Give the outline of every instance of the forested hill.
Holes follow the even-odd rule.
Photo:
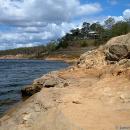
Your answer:
[[[70,48],[80,48],[94,46],[98,46],[102,44],[106,43],[106,41],[113,37],[122,35],[127,33],[130,32],[130,19],[125,20],[116,22],[114,18],[110,17],[104,23],[104,25],[102,25],[98,22],[90,24],[91,23],[84,22],[81,28],[72,29],[71,31],[61,38],[51,42],[46,45],[42,45],[33,47],[20,48],[8,50],[2,51],[0,51],[0,56],[11,55],[17,55],[19,54],[28,56],[26,55],[29,55],[30,57],[39,58],[44,57],[44,56],[49,54],[53,52],[57,52],[59,49],[60,51],[65,49],[66,50]]]
[[[42,51],[40,52],[45,51],[45,46],[34,46],[36,47],[31,47],[19,48],[7,50],[4,50],[0,51],[0,55],[10,55],[23,54],[27,54],[27,55],[35,53],[40,51]]]

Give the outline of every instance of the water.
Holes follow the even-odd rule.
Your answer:
[[[65,63],[64,62],[52,61],[34,60],[0,60],[0,115],[1,115],[10,108],[16,103],[20,101],[22,99],[20,90],[25,86],[31,84],[32,84],[33,80],[42,76],[42,75],[47,73],[51,71],[58,70],[69,66]]]

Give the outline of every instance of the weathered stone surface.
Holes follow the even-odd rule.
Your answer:
[[[106,60],[114,61],[118,61],[122,59],[127,58],[129,53],[128,50],[127,46],[125,45],[112,45],[111,47],[110,45],[108,52],[106,54]]]
[[[36,93],[40,91],[41,89],[45,87],[46,88],[57,87],[62,88],[68,86],[68,82],[65,80],[59,77],[55,74],[49,75],[50,74],[43,76],[43,77],[36,80],[34,82],[32,86],[28,86],[25,88],[24,88],[21,90],[23,98],[25,96],[31,96]]]
[[[110,48],[110,46],[115,45],[126,45],[129,52],[130,50],[130,32],[129,34],[116,37],[113,38],[108,41],[104,47],[106,49]]]
[[[58,84],[58,81],[54,78],[49,78],[51,79],[47,79],[43,85],[43,86],[47,88],[54,87]]]
[[[127,64],[129,61],[130,63],[129,59],[123,59],[119,61],[118,64],[121,65]]]
[[[22,89],[21,92],[23,97],[24,97],[28,96],[26,97],[31,96],[34,94],[38,92],[42,89],[42,87],[37,85],[31,85],[33,86],[28,86]]]
[[[129,59],[130,59],[130,33],[126,34],[128,35],[124,35],[116,37],[115,37],[109,40],[103,47],[104,53],[105,51],[106,59],[109,61],[115,61],[117,62],[121,60],[126,58]]]
[[[67,80],[66,82],[64,79],[63,79],[57,76],[53,77],[51,77],[45,81],[45,84],[44,82],[43,87],[47,88],[54,87],[59,87],[60,88],[68,86]]]
[[[60,95],[60,90],[54,88],[51,88],[44,90],[34,96],[33,96],[27,100],[21,105],[16,108],[15,113],[15,114],[11,112],[11,113],[1,119],[0,120],[0,130],[82,130],[82,129],[68,120],[62,111],[59,110],[56,102],[61,94]],[[8,124],[6,121],[4,120],[8,120]]]
[[[80,68],[84,68],[89,69],[95,67],[99,67],[103,65],[106,65],[105,58],[103,51],[102,51],[99,49],[91,51],[85,53],[82,55],[81,56],[78,62],[77,61],[77,66]]]

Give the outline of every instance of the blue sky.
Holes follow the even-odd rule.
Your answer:
[[[77,27],[81,27],[82,23],[82,22],[86,21],[91,23],[99,21],[101,24],[109,17],[114,17],[116,21],[123,20],[130,17],[130,1],[128,0],[45,0],[0,0],[0,50],[10,49],[20,47],[25,47],[38,45],[47,43],[48,42],[62,36],[71,29]]]
[[[122,15],[122,13],[126,8],[130,8],[130,1],[128,0],[90,0],[90,2],[93,2],[91,3],[97,2],[101,4],[103,9],[103,12],[99,13],[102,15],[106,15],[105,16],[109,15],[113,15],[118,16]],[[81,0],[82,3],[85,3],[89,2],[89,0]]]

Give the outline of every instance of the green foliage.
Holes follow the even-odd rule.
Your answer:
[[[84,41],[80,43],[80,46],[83,47],[87,47],[88,45],[89,44],[85,41]]]
[[[96,32],[100,33],[104,32],[104,29],[102,25],[99,24],[101,23],[96,22],[98,23],[94,23],[92,25],[91,23],[90,30],[94,31],[98,31]]]
[[[121,21],[119,22],[118,22],[114,25],[113,26],[111,32],[112,30],[112,37],[121,35],[126,34],[130,31],[129,28],[130,30],[129,25],[127,22],[123,22]]]
[[[41,53],[46,51],[46,49],[44,45],[40,45],[42,46],[29,47],[25,48],[27,47],[21,48],[13,49],[2,51],[0,51],[0,55],[2,56],[3,55],[17,55],[18,54],[29,55]]]
[[[130,32],[130,24],[128,22],[122,21],[120,21],[116,23],[112,26],[113,27],[109,29],[105,29],[103,34],[102,35],[102,40],[106,40],[106,41],[113,37],[114,37],[126,34]]]
[[[57,42],[54,41],[53,43],[53,41],[51,42],[50,43],[46,45],[46,51],[50,52],[55,51],[57,46]]]
[[[83,24],[81,29],[75,28],[77,29],[73,29],[63,37],[59,40],[59,43],[56,48],[66,48],[70,46],[77,47],[81,47],[94,46],[98,46],[105,43],[108,40],[113,37],[128,33],[129,31],[130,33],[130,26],[129,22],[121,21],[116,23],[114,18],[110,17],[105,21],[105,25],[102,25],[98,22],[92,24],[85,22]],[[93,32],[97,33],[97,37],[93,36],[96,34],[91,34],[90,36],[89,32]]]

